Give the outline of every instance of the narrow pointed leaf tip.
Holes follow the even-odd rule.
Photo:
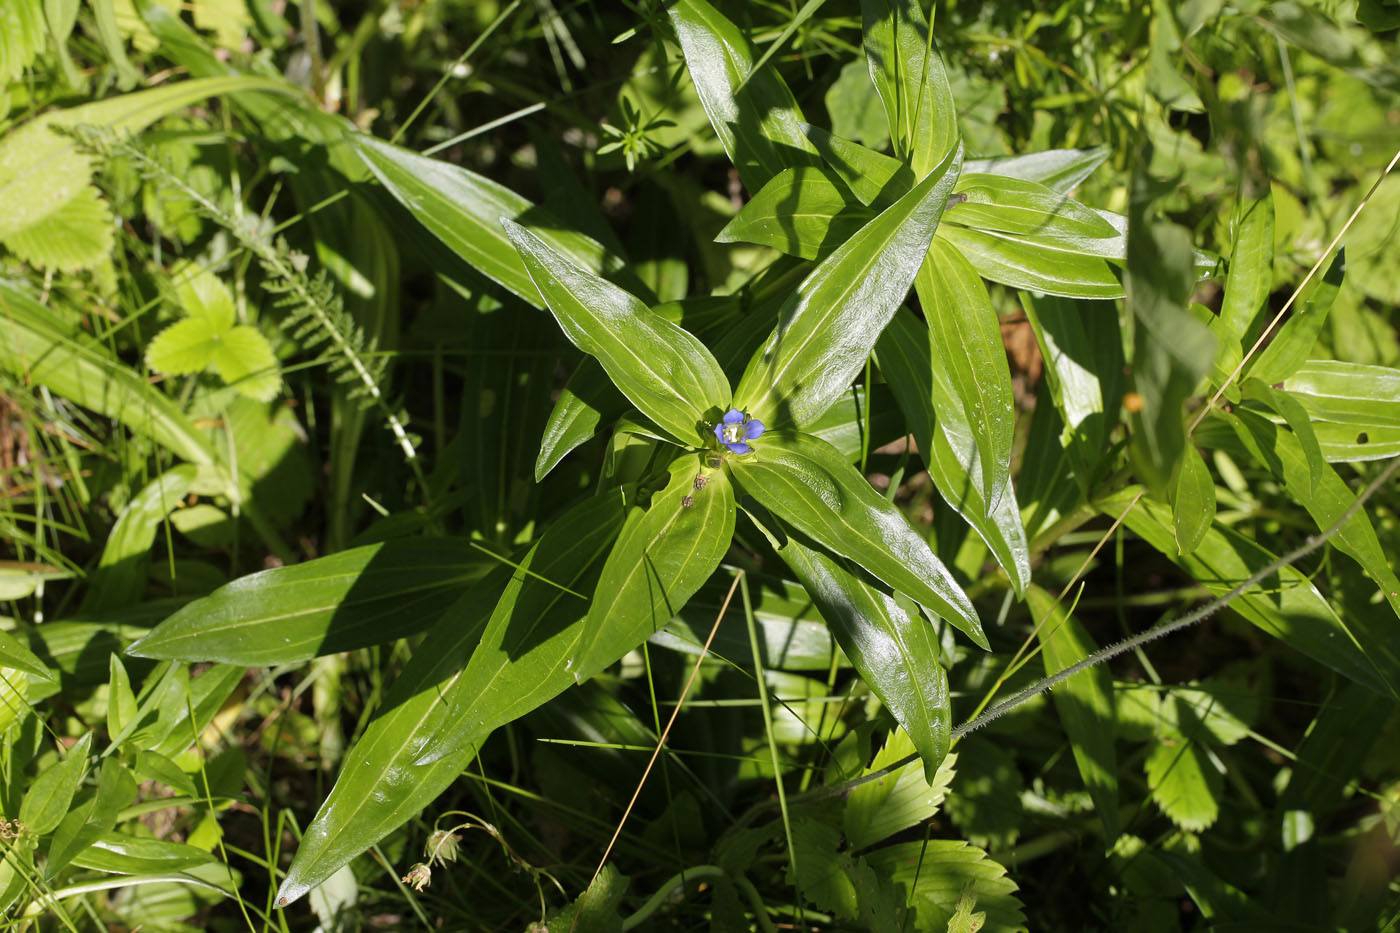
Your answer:
[[[745,441],[751,441],[760,437],[766,429],[764,423],[757,419],[748,418],[741,410],[731,408],[715,426],[714,432],[719,442],[733,453],[742,455],[751,453],[755,448]]]

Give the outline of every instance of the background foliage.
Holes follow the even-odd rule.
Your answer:
[[[1396,485],[1382,472],[1400,456],[1399,7],[1394,1],[967,3],[410,0],[10,0],[0,8],[0,848],[0,910],[8,924],[58,929],[401,929],[1390,929],[1400,916],[1400,592]],[[1323,531],[1332,536],[1195,626],[1080,673],[973,732],[965,723],[1036,680],[1229,591]],[[755,427],[742,454],[713,432],[729,408]]]

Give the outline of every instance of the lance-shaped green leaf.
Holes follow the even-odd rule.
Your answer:
[[[1185,447],[1184,403],[1215,359],[1215,340],[1208,328],[1185,309],[1196,281],[1189,233],[1178,225],[1150,220],[1147,212],[1156,187],[1141,170],[1133,178],[1130,195],[1130,222],[1124,283],[1126,304],[1136,324],[1132,364],[1133,384],[1142,404],[1130,412],[1130,448],[1135,468],[1156,496],[1162,497]]]
[[[623,523],[623,491],[616,489],[576,506],[548,530],[509,580],[495,573],[460,598],[418,647],[359,742],[346,755],[339,779],[304,836],[278,894],[279,907],[294,901],[420,811],[460,774],[480,741],[496,727],[550,699],[574,682],[563,663],[578,634],[586,601],[566,591],[586,594],[597,566]],[[470,717],[451,714],[474,697]]]
[[[971,432],[980,462],[981,497],[994,509],[1008,480],[1014,427],[1014,404],[1009,368],[997,315],[982,279],[962,255],[941,238],[935,238],[914,283],[927,320],[932,364],[947,374]]]
[[[1267,190],[1263,197],[1240,204],[1235,215],[1229,271],[1226,278],[1220,313],[1210,324],[1218,340],[1212,379],[1217,386],[1224,385],[1242,360],[1245,348],[1241,342],[1251,343],[1262,328],[1261,312],[1267,310],[1266,301],[1271,291],[1274,247],[1274,209],[1271,191]]]
[[[894,599],[865,582],[853,568],[790,537],[779,553],[805,588],[851,662],[910,737],[923,762],[925,775],[930,785],[949,748],[951,721],[947,676],[939,662],[940,648],[934,629],[924,618],[909,615]]]
[[[132,497],[113,527],[96,570],[90,575],[90,585],[82,603],[81,611],[89,614],[122,607],[139,601],[146,586],[146,565],[159,528],[170,513],[187,494],[197,475],[194,465],[182,464],[162,473]]]
[[[904,299],[923,261],[957,175],[962,153],[960,147],[906,195],[867,224],[813,270],[781,308],[777,328],[750,361],[735,393],[735,402],[767,425],[803,427],[819,417],[845,390],[864,367],[878,337]]]
[[[1079,298],[1110,299],[1123,296],[1123,287],[1105,258],[1105,254],[1116,251],[1120,238],[1059,238],[1029,234],[1015,234],[992,230],[976,230],[950,223],[940,229],[939,236],[955,247],[983,277],[1012,287],[1047,294]]]
[[[607,419],[619,417],[628,407],[627,401],[611,382],[596,359],[587,356],[572,374],[556,401],[547,421],[535,467],[535,478],[538,483],[570,452],[594,437],[600,423]]]
[[[871,219],[875,213],[858,203],[835,174],[823,168],[806,166],[785,170],[767,183],[716,237],[716,242],[748,242],[767,246],[805,259],[816,260],[830,253]]]
[[[1062,194],[1069,194],[1108,158],[1110,151],[1106,145],[1085,150],[1068,149],[1050,150],[1018,156],[1003,156],[967,161],[964,167],[966,173],[983,173],[1036,182]]]
[[[926,327],[906,309],[900,309],[877,343],[878,361],[940,495],[961,514],[986,543],[1019,594],[1030,582],[1029,552],[1014,490],[1008,475],[994,507],[990,508],[982,493],[981,467],[976,442],[945,368],[933,366]]]
[[[1103,453],[1117,420],[1122,394],[1124,359],[1118,317],[1112,306],[1022,292],[1019,297],[1037,340],[1045,365],[1045,376],[1050,395],[1060,413],[1068,436],[1067,449],[1074,460],[1075,474],[1087,493],[1097,474],[1107,467]]]
[[[1306,410],[1297,399],[1284,389],[1277,389],[1254,378],[1248,378],[1240,385],[1244,400],[1264,407],[1283,419],[1300,445],[1307,459],[1310,482],[1309,490],[1314,494],[1322,476],[1328,469],[1322,449]]]
[[[1305,366],[1345,276],[1345,248],[1337,253],[1321,280],[1315,283],[1296,311],[1279,327],[1268,344],[1254,359],[1245,372],[1249,376],[1271,385],[1286,380]]]
[[[502,218],[508,236],[521,255],[530,276],[569,340],[599,361],[615,385],[642,412],[681,443],[694,447],[706,441],[707,429],[730,405],[729,383],[716,359],[695,336],[655,313],[632,294],[585,270],[520,225]]]
[[[881,98],[897,153],[910,164],[916,176],[922,177],[959,144],[955,104],[944,66],[919,4],[900,0],[862,0],[864,49],[871,77]]]
[[[538,236],[573,263],[593,272],[624,281],[628,287],[645,294],[645,287],[625,269],[625,263],[593,239],[551,219],[547,212],[505,186],[458,166],[418,154],[364,134],[348,134],[352,146],[386,190],[424,226],[476,270],[535,307],[543,307],[539,290],[533,286],[519,255],[499,223],[502,217],[537,226]]]
[[[1229,608],[1264,631],[1316,661],[1377,692],[1390,695],[1400,689],[1400,667],[1390,646],[1379,652],[1380,643],[1364,650],[1344,621],[1304,574],[1290,566],[1235,599]],[[1277,555],[1218,523],[1210,527],[1198,547],[1188,555],[1179,554],[1170,509],[1164,504],[1140,496],[1141,487],[1127,488],[1094,503],[1107,516],[1116,520],[1136,497],[1140,499],[1123,520],[1126,527],[1204,586],[1213,595],[1222,595],[1274,560]]]
[[[679,0],[668,11],[696,92],[714,130],[746,188],[753,193],[784,168],[817,162],[814,151],[801,129],[802,114],[795,99],[782,78],[771,67],[755,71],[751,44],[735,25],[704,0]]]
[[[1400,425],[1400,369],[1387,367],[1330,360],[1314,360],[1308,362],[1284,381],[1284,389],[1299,402],[1312,419],[1342,424],[1371,425]]]
[[[964,171],[954,189],[954,204],[949,207],[946,219],[977,230],[991,230],[1015,234],[1030,234],[1069,239],[1110,239],[1119,236],[1116,228],[1096,212],[1073,199],[1036,182],[987,174],[975,174]]]
[[[713,572],[731,543],[735,520],[735,496],[727,474],[702,465],[704,455],[684,454],[670,464],[666,486],[654,494],[647,509],[632,512],[604,566],[584,628],[569,665],[577,681],[589,678],[665,627]]]
[[[1216,499],[1214,481],[1202,456],[1193,447],[1186,447],[1168,491],[1173,514],[1173,525],[1179,553],[1188,554],[1195,550],[1214,520],[1216,509]]]
[[[757,450],[753,457],[729,458],[725,461],[741,489],[807,537],[851,561],[892,588],[912,598],[968,634],[982,648],[988,645],[973,605],[944,566],[896,507],[882,496],[829,444],[804,434],[772,432],[755,442]]]
[[[1340,519],[1355,498],[1355,494],[1331,466],[1323,463],[1320,476],[1315,472],[1319,464],[1309,458],[1300,439],[1291,431],[1281,430],[1279,426],[1241,406],[1228,418],[1240,440],[1255,458],[1284,482],[1293,498],[1308,511],[1319,529],[1325,529]],[[1336,548],[1354,559],[1377,585],[1381,595],[1400,616],[1400,581],[1380,543],[1369,516],[1363,508],[1352,515],[1330,542]]]
[[[452,538],[415,538],[359,547],[300,564],[271,569],[244,576],[181,608],[127,650],[134,656],[195,661],[220,661],[248,666],[282,664],[386,642],[422,631],[469,586],[484,576],[494,563],[464,540]]]
[[[860,144],[836,135],[824,128],[804,123],[801,127],[828,167],[856,197],[862,204],[882,209],[893,203],[912,188],[917,180],[913,172],[906,163]]]
[[[1107,667],[1100,665],[1073,676],[1051,694],[1070,743],[1079,773],[1094,802],[1094,808],[1104,825],[1107,841],[1117,837],[1118,786],[1115,745],[1115,713],[1113,680]],[[1052,675],[1080,661],[1098,649],[1090,635],[1049,592],[1032,585],[1027,593],[1027,602],[1035,621],[1046,675]]]

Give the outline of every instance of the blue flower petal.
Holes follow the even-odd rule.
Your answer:
[[[760,421],[756,419],[750,419],[745,424],[745,440],[751,440],[756,439],[762,435],[766,429],[765,425]]]
[[[714,430],[715,435],[718,441],[723,444],[724,442],[724,423],[720,422],[715,425]]]
[[[744,418],[743,414],[740,410],[731,408],[723,417],[722,421],[726,424],[734,424],[742,422]]]
[[[754,448],[746,443],[739,442],[735,443],[728,443],[724,445],[733,453],[741,455],[751,453]]]

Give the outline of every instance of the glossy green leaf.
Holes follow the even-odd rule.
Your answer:
[[[1029,551],[1009,474],[991,510],[982,494],[981,465],[972,429],[961,414],[963,410],[944,367],[933,368],[926,327],[908,311],[901,308],[876,344],[879,362],[940,495],[961,514],[987,544],[1019,594],[1030,582]]]
[[[441,697],[445,710],[438,732],[422,745],[414,766],[429,764],[456,753],[463,745],[478,742],[492,730],[532,711],[576,682],[574,658],[585,634],[590,605],[586,595],[599,589],[599,572],[606,574],[606,560],[626,527],[623,491],[615,489],[576,506],[546,532],[512,577],[488,622],[479,646],[459,678]]]
[[[506,584],[507,574],[495,573],[480,581],[443,614],[413,653],[359,739],[346,754],[337,781],[304,835],[278,892],[277,906],[286,906],[332,876],[340,868],[415,815],[458,777],[477,749],[466,743],[428,764],[415,764],[420,754],[447,721],[443,695],[457,682],[480,640],[482,631]]]
[[[972,229],[1068,239],[1071,243],[1079,239],[1113,239],[1119,232],[1098,214],[1068,196],[1035,182],[988,174],[971,173],[964,170],[954,189],[954,203],[947,209],[946,220]]]
[[[173,790],[191,797],[199,796],[201,792],[197,789],[192,776],[183,771],[169,758],[148,749],[140,749],[136,754],[133,769],[136,776],[143,782],[153,780],[165,785]]]
[[[1104,826],[1106,839],[1111,843],[1117,837],[1118,786],[1116,754],[1114,740],[1116,718],[1112,677],[1106,665],[1099,665],[1071,677],[1051,695],[1069,741],[1079,773],[1094,802],[1094,808]],[[1080,623],[1048,591],[1033,585],[1027,590],[1027,604],[1034,618],[1046,676],[1052,675],[1080,661],[1097,650],[1098,646]]]
[[[815,420],[841,396],[864,367],[878,337],[903,300],[923,261],[957,175],[961,154],[959,149],[908,193],[866,225],[812,271],[780,309],[778,327],[751,360],[734,394],[735,404],[770,426],[804,426]]]
[[[729,383],[717,361],[697,338],[653,312],[635,296],[577,266],[529,231],[512,222],[504,221],[507,234],[522,256],[529,273],[567,337],[580,349],[598,359],[614,384],[643,413],[681,443],[694,447],[707,442],[709,429],[730,405]]]
[[[386,642],[422,631],[468,586],[483,577],[492,565],[491,559],[460,539],[401,539],[348,550],[319,559],[247,575],[184,607],[127,650],[138,657],[214,660],[251,666],[287,663]]]
[[[684,454],[671,463],[665,487],[655,493],[646,509],[631,514],[604,567],[578,644],[568,664],[578,681],[591,677],[666,626],[714,571],[732,541],[735,519],[735,494],[726,473],[703,466],[702,455]]]
[[[548,213],[508,188],[458,166],[424,156],[363,134],[352,134],[348,137],[356,152],[387,191],[424,226],[476,270],[535,307],[544,307],[541,297],[501,225],[502,217],[537,227],[537,235],[574,264],[609,277],[623,277],[632,288],[641,284],[623,270],[623,262],[590,237],[572,230],[552,219]]]
[[[114,653],[109,658],[110,675],[108,685],[107,712],[107,721],[109,737],[119,735],[128,723],[135,719],[138,711],[137,703],[127,672],[118,654]]]
[[[135,732],[129,739],[132,746],[151,750],[166,757],[174,757],[199,741],[200,736],[238,686],[247,670],[241,665],[216,664],[206,667],[198,676],[190,677],[184,665],[174,665],[180,676],[170,679],[166,690],[157,695],[157,718],[154,723]],[[114,736],[108,753],[120,744]]]
[[[1356,462],[1389,458],[1400,454],[1400,424],[1362,426],[1322,422],[1315,422],[1313,428],[1324,456],[1330,462]]]
[[[1149,790],[1154,801],[1169,818],[1181,828],[1190,832],[1200,832],[1213,824],[1218,816],[1223,783],[1221,775],[1202,746],[1183,737],[1154,746],[1144,763]]]
[[[856,197],[863,204],[881,209],[893,203],[913,188],[917,180],[913,172],[906,163],[830,132],[824,128],[808,124],[802,124],[803,131],[821,156],[826,165]]]
[[[1127,262],[1124,277],[1125,301],[1135,323],[1132,364],[1133,386],[1141,402],[1129,415],[1130,440],[1129,447],[1135,469],[1155,495],[1164,498],[1169,481],[1185,448],[1184,403],[1215,359],[1215,340],[1208,328],[1185,310],[1195,283],[1190,233],[1179,226],[1149,219],[1148,212],[1154,184],[1140,170],[1132,180]]]
[[[87,732],[63,754],[58,763],[42,771],[28,787],[24,794],[18,817],[28,831],[38,836],[53,832],[68,811],[74,795],[77,791],[86,773],[92,741],[92,732]]]
[[[1188,554],[1194,551],[1205,535],[1214,519],[1216,511],[1216,498],[1214,480],[1202,456],[1192,447],[1188,446],[1184,451],[1169,489],[1169,500],[1172,508],[1173,526],[1179,553]]]
[[[1327,528],[1340,519],[1347,508],[1355,500],[1355,494],[1330,465],[1324,465],[1315,486],[1312,479],[1317,463],[1310,461],[1301,440],[1290,431],[1283,430],[1272,422],[1241,407],[1231,416],[1231,423],[1241,441],[1260,463],[1269,468],[1288,488],[1292,497],[1308,511],[1319,530]],[[1376,585],[1381,595],[1400,616],[1400,582],[1377,536],[1369,516],[1363,508],[1357,511],[1330,541],[1331,545],[1354,559]]]
[[[1123,297],[1123,288],[1107,261],[1088,250],[1100,248],[1115,241],[1108,238],[1069,243],[1031,234],[1009,234],[996,231],[974,230],[950,223],[939,231],[939,237],[958,249],[983,277],[1009,286],[1047,294],[1071,297],[1105,299]]]
[[[1246,374],[1267,384],[1272,385],[1290,378],[1305,366],[1340,288],[1345,274],[1345,248],[1334,257],[1322,279],[1315,284],[1298,308],[1275,332],[1273,337],[1246,370]]]
[[[1045,381],[1066,429],[1065,446],[1074,463],[1076,477],[1086,490],[1106,467],[1103,455],[1118,418],[1123,389],[1124,360],[1118,317],[1111,306],[1023,292],[1018,296],[1036,337],[1045,366]]]
[[[1211,323],[1218,342],[1212,379],[1216,385],[1223,385],[1242,360],[1247,344],[1251,344],[1264,325],[1263,316],[1268,313],[1267,300],[1272,288],[1274,241],[1274,207],[1271,191],[1266,191],[1262,197],[1240,204],[1234,219],[1230,263],[1219,315]]]
[[[894,0],[862,0],[864,49],[871,77],[882,101],[897,154],[910,165],[915,175],[920,178],[939,164],[959,145],[956,108],[942,60],[920,5]]]
[[[1003,156],[967,161],[963,169],[968,173],[984,173],[1035,182],[1061,194],[1069,194],[1109,157],[1110,151],[1105,145],[1086,150],[1070,149],[1049,150],[1017,156]]]
[[[988,646],[975,610],[952,576],[895,506],[874,491],[866,480],[829,445],[808,435],[772,432],[760,439],[755,456],[725,460],[740,488],[809,538],[851,561],[899,592],[909,596],[969,635],[981,648]]]
[[[1322,476],[1329,468],[1307,412],[1296,398],[1285,390],[1276,389],[1250,377],[1241,384],[1242,398],[1255,405],[1261,405],[1283,419],[1302,449],[1307,460],[1310,480],[1309,490],[1314,494]]]
[[[123,764],[114,757],[108,757],[101,763],[96,791],[90,802],[71,810],[55,830],[49,844],[48,857],[44,867],[44,878],[50,879],[115,825],[119,811],[130,804],[138,795],[138,786],[134,778]]]
[[[1380,693],[1392,693],[1400,688],[1400,660],[1388,657],[1394,652],[1380,642],[1363,649],[1343,619],[1302,572],[1287,566],[1275,576],[1233,600],[1230,609],[1264,631],[1316,661]],[[1178,554],[1170,511],[1166,505],[1143,497],[1124,519],[1124,525],[1217,596],[1227,592],[1262,567],[1274,561],[1276,555],[1218,523],[1210,528],[1195,551],[1188,555]],[[1130,487],[1095,503],[1105,515],[1117,519],[1141,489]]]
[[[82,603],[82,612],[99,612],[124,606],[139,600],[146,587],[145,568],[158,531],[170,512],[180,504],[195,481],[197,470],[192,464],[175,467],[158,476],[132,497],[113,527]]]
[[[535,478],[538,483],[570,452],[594,437],[601,423],[620,416],[628,407],[626,398],[618,391],[596,359],[587,356],[574,372],[560,393],[548,418],[535,465]]]
[[[718,234],[716,242],[746,242],[769,246],[782,252],[816,261],[829,254],[873,218],[874,212],[856,202],[835,174],[826,169],[806,166],[785,170],[770,180]]]
[[[1363,425],[1400,424],[1400,369],[1338,361],[1313,360],[1306,363],[1284,381],[1283,388],[1298,401],[1314,420]]]
[[[926,779],[931,784],[949,748],[951,721],[946,672],[939,662],[940,649],[934,628],[922,617],[910,615],[891,597],[865,582],[854,568],[790,537],[779,553],[812,598],[848,658],[911,739],[922,760]]]
[[[819,418],[807,426],[804,433],[822,439],[842,453],[849,462],[859,462],[863,452],[868,453],[865,443],[867,429],[869,433],[869,449],[873,451],[887,443],[898,440],[907,434],[907,428],[888,385],[877,382],[872,385],[868,399],[862,386],[857,384]]]
[[[1010,373],[998,318],[984,283],[966,259],[943,239],[935,238],[914,283],[928,326],[931,362],[944,372],[962,409],[963,420],[970,429],[980,465],[980,494],[989,507],[994,509],[1009,479],[1015,416]]]
[[[705,0],[680,0],[667,9],[691,79],[712,127],[750,194],[759,191],[770,179],[787,167],[816,163],[815,153],[802,130],[802,114],[789,88],[772,67],[755,71],[751,44],[739,29]]]
[[[73,858],[72,863],[75,867],[117,874],[134,875],[185,871],[196,866],[216,863],[217,859],[208,852],[190,845],[151,838],[138,838],[106,831],[98,835],[89,846]]]

